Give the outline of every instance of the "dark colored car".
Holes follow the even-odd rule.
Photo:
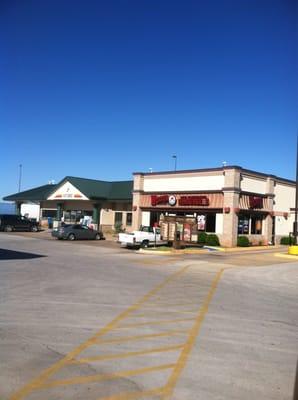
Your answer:
[[[15,215],[4,214],[0,214],[0,230],[3,231],[9,232],[16,231],[28,231],[37,232],[39,229],[39,223],[35,220],[29,219],[23,216]]]
[[[72,224],[70,225],[65,225],[58,228],[52,230],[52,236],[58,238],[56,239],[79,240],[100,240],[104,239],[102,232],[97,231],[90,228],[84,225],[78,224]]]

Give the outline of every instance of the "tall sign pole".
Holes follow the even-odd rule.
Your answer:
[[[297,245],[297,232],[298,214],[298,133],[297,131],[296,143],[297,141],[296,158],[296,185],[295,204],[295,218],[293,230],[294,238],[294,244]]]

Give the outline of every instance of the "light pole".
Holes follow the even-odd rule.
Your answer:
[[[298,207],[298,135],[297,133],[296,143],[297,141],[296,158],[296,184],[295,203],[295,217],[293,229],[294,240],[294,244],[297,245],[297,233]]]
[[[19,164],[19,179],[18,192],[22,191],[21,190],[21,186],[22,174],[22,164]]]
[[[173,155],[172,157],[174,160],[174,171],[176,171],[177,167],[177,155]]]

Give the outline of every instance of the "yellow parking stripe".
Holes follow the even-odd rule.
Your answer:
[[[184,344],[180,344],[182,345],[178,345],[165,347],[154,348],[149,350],[138,351],[123,353],[112,354],[108,355],[96,356],[85,358],[81,358],[74,360],[70,361],[71,364],[76,364],[87,363],[95,361],[99,361],[116,359],[120,359],[149,354],[174,351],[180,349],[184,347]]]
[[[157,315],[164,314],[168,315],[171,314],[197,314],[197,310],[195,310],[189,311],[191,310],[186,311],[180,310],[182,311],[175,311],[167,310],[159,311],[153,310],[149,311],[149,309],[147,312],[140,314],[133,315],[133,317],[149,317],[153,315]]]
[[[134,370],[122,371],[114,373],[106,374],[98,374],[86,376],[78,376],[73,378],[60,380],[50,381],[41,385],[40,384],[40,389],[50,388],[62,386],[91,383],[94,382],[98,382],[117,379],[125,377],[141,375],[141,374],[174,368],[176,364],[165,364],[161,365],[152,367],[147,367]]]
[[[139,335],[124,337],[120,337],[113,339],[106,339],[108,340],[100,339],[95,342],[98,344],[100,344],[119,343],[131,341],[144,340],[153,338],[157,337],[176,336],[184,335],[188,334],[189,330],[172,330],[174,331],[170,331],[159,333],[153,334]]]
[[[187,306],[194,306],[194,303],[169,303],[151,302],[145,302],[147,303],[143,305],[143,307],[148,308],[154,308],[151,306],[166,307],[170,307]]]
[[[193,321],[196,319],[194,318],[185,318],[183,319],[166,320],[160,321],[149,321],[141,323],[128,324],[124,325],[120,325],[115,328],[115,330],[122,329],[132,328],[141,326],[152,325],[159,325],[171,323],[183,322],[188,321]]]
[[[170,282],[176,279],[181,275],[187,271],[192,265],[187,265],[178,271],[174,273],[167,278],[165,280],[150,291],[137,302],[121,313],[108,324],[98,332],[92,337],[77,347],[69,353],[63,358],[59,361],[41,373],[41,375],[34,379],[14,394],[11,396],[10,400],[20,400],[42,385],[47,379],[62,368],[71,360],[75,358],[83,351],[87,348],[94,344],[98,339],[100,337],[106,334],[110,331],[116,326],[124,319],[136,310],[137,310],[149,299]]]
[[[194,325],[189,334],[188,340],[177,362],[172,374],[169,379],[166,385],[164,390],[162,399],[165,400],[170,398],[173,392],[175,386],[182,371],[185,366],[188,357],[194,345],[201,326],[216,289],[218,284],[225,269],[226,268],[222,268],[216,275],[212,283],[211,287],[207,296],[200,310],[197,318]]]
[[[137,392],[128,392],[116,395],[114,395],[107,397],[96,399],[99,400],[133,400],[141,397],[154,396],[162,394],[164,387],[159,387],[161,388],[156,388],[154,389]]]

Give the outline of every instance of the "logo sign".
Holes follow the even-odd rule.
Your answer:
[[[169,196],[167,195],[163,195],[159,196],[155,195],[152,195],[151,198],[151,204],[152,206],[163,205],[167,205],[169,201]]]
[[[209,200],[207,196],[181,196],[178,202],[179,205],[182,206],[208,206],[209,204]]]
[[[168,201],[171,206],[175,206],[176,204],[176,197],[174,195],[170,195],[169,198],[169,200]]]
[[[261,197],[249,196],[249,207],[252,209],[262,209],[263,207],[263,198]]]

